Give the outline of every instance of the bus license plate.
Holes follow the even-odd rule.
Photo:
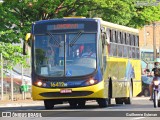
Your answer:
[[[61,88],[60,93],[72,93],[72,90],[70,89],[62,89]]]

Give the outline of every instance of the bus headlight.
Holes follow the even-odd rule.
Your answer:
[[[90,79],[86,81],[86,85],[93,85],[99,82],[97,81],[99,80],[92,79]]]
[[[42,83],[43,82],[40,81],[36,82],[36,85],[40,87],[41,85],[42,87]]]
[[[154,85],[157,86],[159,85],[159,81],[157,79],[155,82],[154,80]]]

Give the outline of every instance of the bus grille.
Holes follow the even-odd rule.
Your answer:
[[[94,92],[90,91],[72,91],[72,93],[64,93],[66,94],[62,93],[64,94],[57,92],[50,92],[40,93],[41,96],[46,97],[74,97],[85,96],[90,95]]]

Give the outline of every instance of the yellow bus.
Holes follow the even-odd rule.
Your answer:
[[[89,18],[61,18],[63,19],[44,20],[35,22],[32,26],[32,30],[30,34],[27,34],[26,39],[26,43],[29,43],[31,46],[32,70],[32,94],[33,100],[43,100],[46,109],[51,109],[57,104],[61,104],[65,102],[68,102],[72,108],[81,107],[85,107],[86,101],[91,100],[96,100],[100,107],[107,107],[111,102],[111,98],[115,98],[116,104],[131,104],[132,97],[138,95],[141,90],[141,68],[139,50],[139,43],[138,30],[131,28],[107,22],[101,19],[97,18],[93,19]],[[24,48],[24,55],[25,53],[25,47]]]

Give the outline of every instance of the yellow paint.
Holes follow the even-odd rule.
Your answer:
[[[104,78],[111,78],[112,80],[112,96],[113,98],[120,97],[129,97],[130,86],[129,81],[131,80],[128,80],[125,78],[126,70],[128,62],[128,59],[126,58],[122,58],[110,57],[107,62],[107,68],[106,73]],[[130,59],[131,64],[134,69],[135,74],[135,78],[131,81],[133,81],[133,96],[137,96],[141,91],[142,87],[141,80],[141,67],[140,60],[136,60],[132,59],[132,60]]]
[[[25,39],[27,42],[31,37],[31,33],[27,33]]]
[[[60,89],[56,89],[52,88],[54,89],[49,89],[41,88],[34,86],[32,86],[32,96],[34,100],[38,100],[49,99],[58,99],[73,98],[107,98],[108,93],[107,92],[103,92],[105,91],[104,88],[105,90],[104,85],[104,81],[101,81],[101,82],[95,85],[86,87],[72,88],[66,88],[68,89],[72,89],[72,91],[91,91],[94,93],[92,94],[87,96],[73,97],[64,97],[58,96],[60,97],[53,97],[55,96],[51,97],[43,97],[39,94],[41,93],[50,92],[60,92]]]

